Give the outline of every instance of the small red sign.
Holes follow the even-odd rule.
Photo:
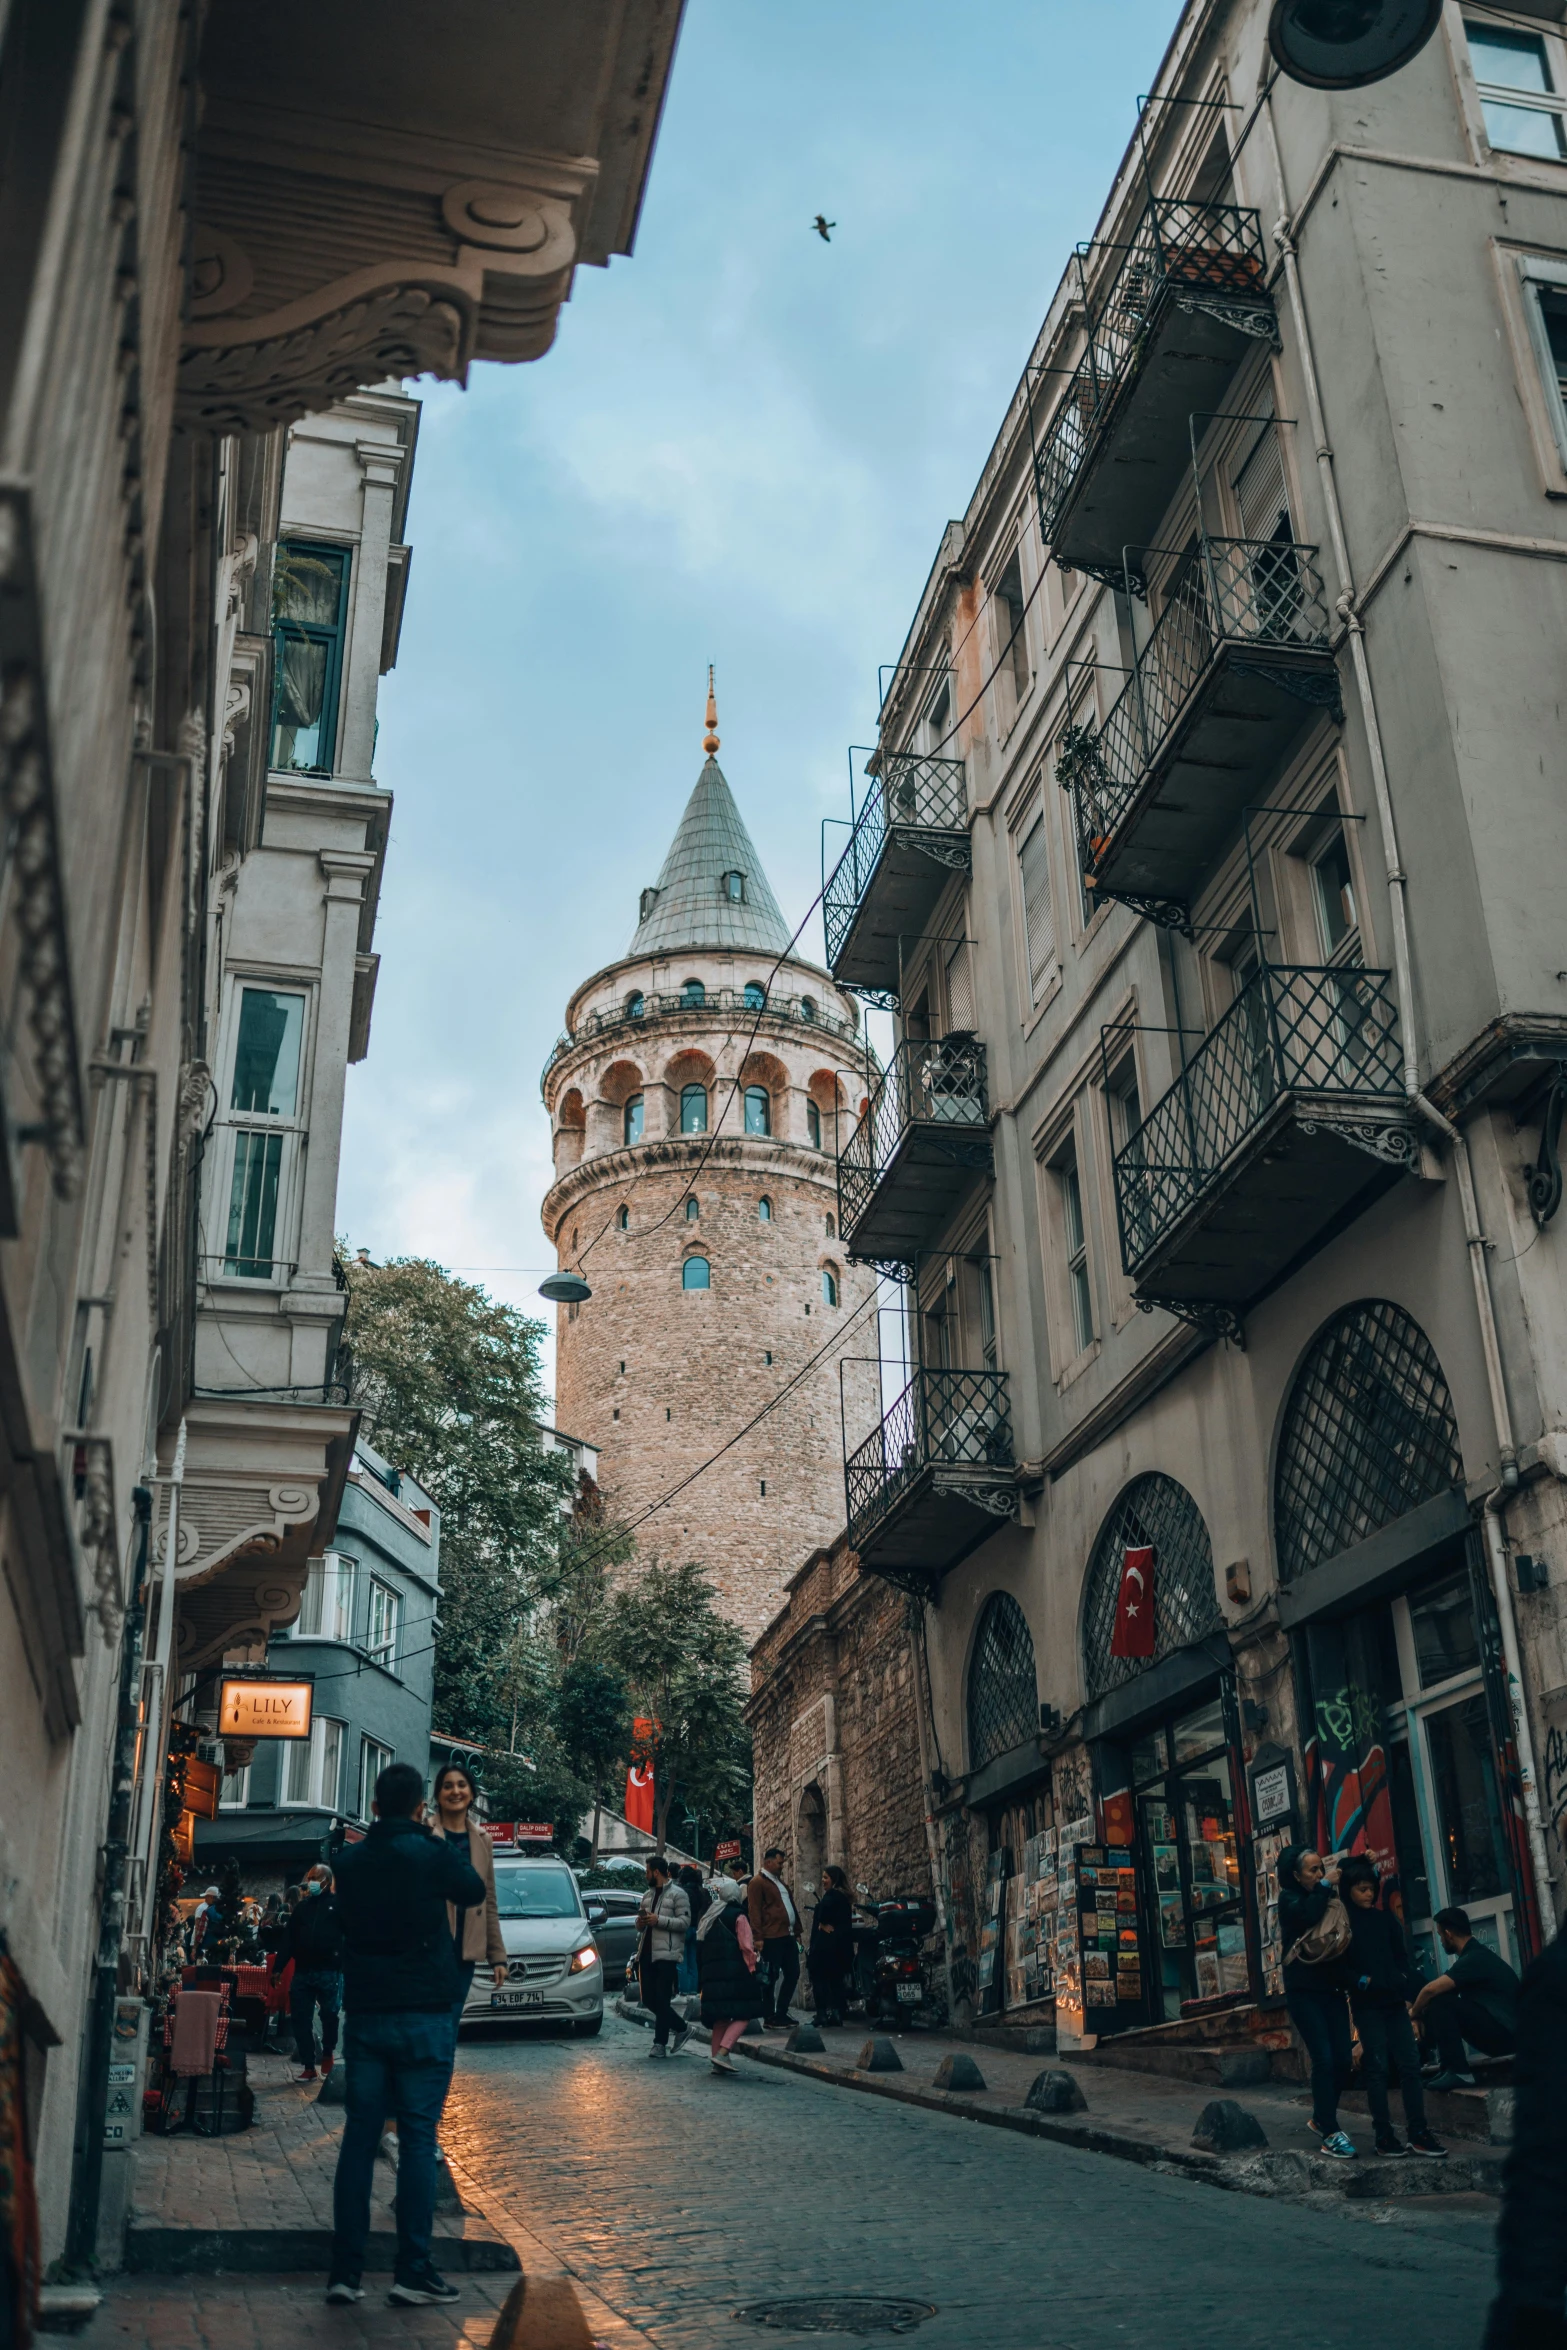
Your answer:
[[[543,1840],[553,1842],[555,1831],[552,1823],[534,1823],[520,1822],[515,1824],[514,1833],[516,1841],[529,1840]]]
[[[739,1839],[730,1839],[715,1843],[714,1856],[715,1861],[733,1860],[741,1858],[742,1846]]]
[[[481,1824],[494,1845],[509,1844],[515,1841],[516,1824],[486,1821]]]

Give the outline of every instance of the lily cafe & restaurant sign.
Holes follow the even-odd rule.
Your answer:
[[[264,1678],[251,1676],[222,1680],[217,1734],[224,1739],[251,1740],[266,1738],[305,1740],[311,1735],[313,1683],[307,1679]]]

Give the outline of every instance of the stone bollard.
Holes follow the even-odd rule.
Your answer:
[[[1255,2117],[1233,2099],[1215,2099],[1206,2105],[1199,2116],[1193,2134],[1192,2145],[1201,2151],[1218,2154],[1266,2149],[1268,2142],[1265,2132]]]
[[[324,2076],[314,2102],[329,2106],[344,2106],[346,2102],[346,2069],[342,2062],[334,2063],[333,2070]]]
[[[939,2090],[956,2092],[967,2091],[983,2091],[987,2088],[984,2076],[974,2059],[965,2053],[952,2053],[943,2059],[936,2072],[933,2085]]]
[[[741,2037],[764,2036],[764,2027],[760,2018],[753,2017],[746,2022]]]
[[[785,2053],[812,2054],[825,2053],[825,2042],[819,2030],[808,2024],[800,2024],[792,2031],[785,2044]]]
[[[594,2350],[593,2338],[569,2277],[561,2276],[538,2276],[530,2278],[525,2275],[512,2287],[490,2339],[490,2350]]]
[[[871,2072],[903,2071],[902,2061],[891,2039],[882,2035],[866,2040],[856,2061],[855,2069]]]
[[[1087,2099],[1073,2075],[1063,2070],[1046,2070],[1037,2076],[1024,2101],[1026,2108],[1048,2114],[1087,2111]]]

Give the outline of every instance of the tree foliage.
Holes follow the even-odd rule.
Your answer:
[[[615,1590],[598,1642],[600,1653],[622,1672],[637,1715],[656,1722],[654,1830],[659,1849],[664,1848],[671,1805],[677,1795],[688,1809],[710,1825],[737,1822],[748,1807],[751,1749],[744,1713],[746,1648],[740,1632],[716,1609],[714,1592],[694,1563],[668,1565],[655,1560],[633,1579]]]

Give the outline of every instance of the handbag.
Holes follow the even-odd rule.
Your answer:
[[[1330,1900],[1321,1918],[1301,1935],[1284,1955],[1284,1963],[1324,1964],[1341,1956],[1350,1946],[1352,1935],[1346,1907],[1336,1893]]]

